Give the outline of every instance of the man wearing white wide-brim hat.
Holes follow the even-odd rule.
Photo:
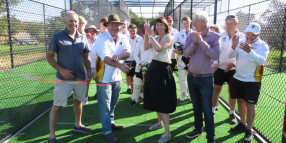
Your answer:
[[[239,37],[235,35],[232,40],[232,48],[228,52],[229,58],[237,58],[236,65],[236,72],[231,80],[229,85],[230,87],[231,98],[236,98],[238,102],[239,112],[240,118],[245,119],[247,114],[247,121],[246,119],[247,128],[245,131],[244,141],[248,142],[252,142],[254,136],[251,130],[255,119],[256,114],[255,105],[257,104],[260,92],[261,84],[263,73],[264,68],[263,64],[265,63],[269,53],[269,49],[268,45],[264,41],[259,38],[261,28],[258,23],[250,23],[246,30],[245,38],[239,42]],[[239,124],[235,128],[239,128],[239,126],[244,127]]]

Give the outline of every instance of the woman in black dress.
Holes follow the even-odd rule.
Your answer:
[[[169,128],[169,113],[176,111],[177,102],[176,87],[175,82],[170,65],[171,63],[171,57],[173,50],[173,38],[170,34],[170,29],[166,20],[164,17],[158,17],[155,23],[154,30],[159,34],[153,38],[149,22],[145,22],[144,27],[146,32],[145,38],[143,44],[145,50],[152,49],[150,50],[152,61],[150,65],[147,70],[145,77],[144,90],[144,109],[158,112],[157,113],[158,119],[158,123],[154,125],[149,128],[150,130],[154,130],[162,128],[165,126],[165,132],[158,141],[158,143],[164,143],[170,140],[171,136]]]

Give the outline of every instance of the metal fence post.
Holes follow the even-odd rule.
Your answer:
[[[180,31],[181,19],[181,6],[180,4],[179,11],[179,29]]]
[[[251,5],[249,5],[249,6],[249,10],[248,21],[248,26],[249,24],[250,17]]]
[[[193,22],[193,0],[191,0],[191,11],[190,9],[191,13],[190,17]],[[193,25],[193,24],[192,22],[191,25],[191,29]]]
[[[73,0],[70,0],[70,12],[72,9],[72,4]]]
[[[229,14],[229,10],[230,4],[230,0],[228,0],[228,16]]]
[[[214,11],[214,24],[216,24],[217,16],[217,0],[215,0]]]
[[[11,37],[12,39],[11,32],[11,27],[10,20],[9,5],[8,0],[6,0],[6,4],[7,14],[8,30],[9,38],[10,52],[11,64],[11,68],[14,68],[14,64],[13,53],[12,41]]]
[[[98,1],[98,13],[97,11],[98,15],[97,13],[98,18],[98,22],[97,23],[101,22],[100,21],[99,9],[100,5],[100,0],[96,0]]]
[[[281,48],[280,59],[279,72],[284,72],[283,69],[283,58],[284,48],[285,44],[284,46],[285,42],[285,34],[286,20],[286,12],[285,14],[286,10],[286,8],[285,6],[284,13],[284,20],[283,25],[284,23],[283,27],[282,36],[282,41],[281,45],[282,43]]]
[[[44,23],[44,29],[45,33],[44,31],[45,37],[45,41],[46,53],[47,55],[48,48],[47,50],[47,45],[46,32],[46,28],[45,15],[45,4],[43,4],[43,9]]]
[[[175,0],[173,0],[173,6],[172,7],[173,11],[172,9],[173,15],[173,19],[174,17],[174,13],[175,5],[174,4]]]

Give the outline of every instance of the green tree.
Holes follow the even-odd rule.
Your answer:
[[[246,13],[241,10],[237,12],[236,15],[238,18],[238,23],[237,28],[241,31],[245,31],[249,23],[254,22],[255,22],[255,14],[253,13]]]
[[[28,33],[39,42],[42,43],[46,42],[45,41],[45,34],[44,23],[42,22],[36,23],[38,22],[27,22],[29,23],[25,24],[24,29]]]
[[[0,13],[7,12],[6,5],[6,0],[0,0]],[[9,7],[11,7],[15,6],[19,3],[23,1],[21,0],[9,0],[8,3],[9,3]]]

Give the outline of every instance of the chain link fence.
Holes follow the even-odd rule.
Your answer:
[[[127,6],[120,6],[125,9],[122,10],[105,0],[19,0],[2,0],[0,8],[0,96],[0,142],[4,141],[16,132],[52,106],[54,83],[35,80],[34,78],[55,80],[55,76],[56,70],[51,67],[45,59],[50,39],[54,33],[62,30],[66,27],[64,23],[65,13],[71,9],[88,20],[88,25],[94,24],[99,28],[99,20],[103,17],[107,17],[111,14],[117,14],[123,19],[130,20]]]
[[[191,19],[194,14],[200,11],[206,11],[210,17],[210,24],[215,24],[219,25],[225,29],[225,19],[228,14],[235,14],[238,18],[239,23],[237,27],[243,34],[248,24],[255,21],[261,25],[261,39],[267,42],[270,48],[270,52],[267,61],[264,65],[265,67],[260,95],[258,103],[256,106],[257,115],[254,124],[256,132],[260,134],[263,138],[269,142],[281,142],[281,137],[282,139],[281,121],[284,114],[284,108],[283,104],[286,99],[286,89],[285,91],[286,77],[285,73],[286,71],[285,37],[286,19],[286,0],[255,0],[251,1],[247,0],[236,1],[232,0],[185,0],[180,5],[174,8],[171,2],[166,6],[165,16],[170,15],[174,17],[174,28],[179,30],[183,29],[180,19],[188,15]],[[227,85],[224,84],[220,99],[228,105],[228,98]],[[238,114],[238,110],[236,107],[237,112]]]

